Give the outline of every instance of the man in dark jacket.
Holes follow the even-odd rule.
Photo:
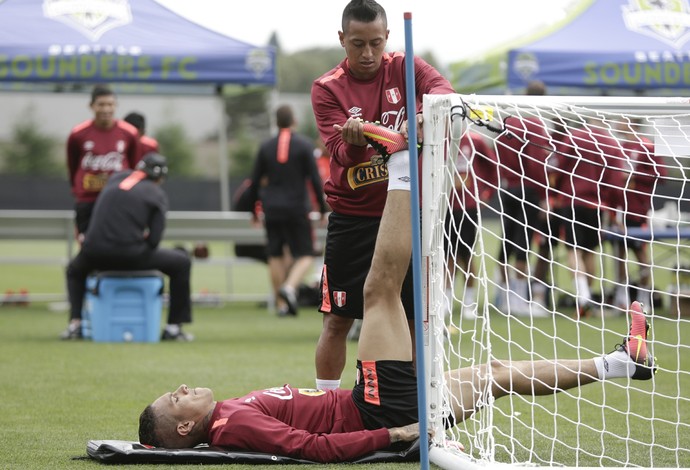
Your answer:
[[[311,208],[307,186],[307,181],[312,188],[324,221],[327,208],[323,194],[322,182],[316,166],[313,144],[304,136],[293,130],[296,123],[291,106],[284,105],[275,110],[279,133],[263,142],[258,153],[249,190],[249,200],[254,213],[255,224],[260,221],[256,201],[261,201],[267,238],[267,255],[271,280],[279,316],[297,315],[297,289],[312,265],[314,251],[313,232],[309,214]],[[291,260],[285,255],[285,247],[289,249]]]
[[[81,339],[81,316],[87,276],[94,270],[159,270],[170,277],[170,301],[168,323],[162,336],[162,340],[192,340],[192,336],[182,331],[181,324],[191,322],[190,272],[191,264],[189,256],[181,250],[159,248],[165,227],[168,199],[160,184],[167,173],[166,158],[156,153],[148,153],[137,165],[135,170],[128,170],[112,175],[96,201],[92,218],[79,254],[67,266],[67,285],[70,304],[70,324],[60,337],[64,339]]]

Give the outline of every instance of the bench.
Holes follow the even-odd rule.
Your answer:
[[[65,242],[65,256],[56,257],[38,256],[0,256],[0,264],[38,264],[42,265],[59,264],[64,266],[75,255],[78,248],[76,243],[74,229],[74,212],[70,210],[0,210],[0,240],[61,240]],[[251,213],[231,211],[170,211],[167,215],[167,222],[163,240],[167,242],[194,242],[225,241],[240,245],[266,244],[265,229],[252,226]],[[218,296],[224,300],[268,300],[269,293],[257,295],[229,292]],[[322,246],[325,241],[326,229],[319,224],[320,214],[312,212],[311,217],[314,227],[315,241]],[[213,265],[220,263],[230,268],[238,264],[256,261],[243,258],[229,257],[223,258],[213,257],[210,261]],[[29,300],[65,299],[65,293],[59,294],[32,294]]]

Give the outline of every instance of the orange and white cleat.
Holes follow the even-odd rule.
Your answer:
[[[369,122],[365,122],[363,131],[366,140],[380,155],[382,159],[381,163],[386,163],[389,157],[394,153],[408,149],[408,142],[401,133],[376,123]]]

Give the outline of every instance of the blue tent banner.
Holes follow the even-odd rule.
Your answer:
[[[272,47],[258,47],[206,29],[181,17],[152,0],[0,0],[0,82],[123,82],[148,82],[178,84],[275,84],[275,53]]]
[[[664,2],[645,0],[596,0],[580,15],[561,29],[534,42],[510,50],[508,54],[508,88],[522,88],[531,80],[541,80],[550,87],[616,88],[633,90],[666,89],[690,89],[690,5],[688,0],[679,0]]]

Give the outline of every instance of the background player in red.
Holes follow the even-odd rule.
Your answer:
[[[319,308],[323,315],[323,328],[316,349],[316,376],[318,389],[339,387],[341,374],[345,365],[347,335],[355,318],[363,318],[363,284],[370,266],[377,232],[385,200],[388,171],[386,164],[372,161],[377,152],[367,144],[363,132],[363,121],[378,122],[383,126],[406,134],[408,117],[406,113],[405,57],[403,52],[389,53],[385,51],[389,33],[385,9],[374,0],[351,0],[343,10],[340,42],[347,56],[340,64],[314,81],[311,93],[312,105],[320,135],[331,156],[330,177],[325,183],[324,189],[332,211],[329,220],[322,278],[322,300]],[[415,57],[415,81],[418,115],[409,117],[414,122],[421,123],[421,101],[424,94],[444,94],[453,92],[451,85],[440,73],[420,58]],[[412,280],[410,272],[402,289],[402,293],[409,319],[413,318]]]
[[[251,451],[321,462],[347,462],[400,441],[414,441],[420,433],[417,421],[417,386],[411,343],[402,339],[409,337],[408,323],[399,293],[410,262],[412,240],[408,152],[400,152],[391,156],[389,188],[370,270],[367,276],[364,294],[366,307],[358,347],[357,378],[353,389],[322,390],[306,389],[285,385],[252,392],[242,397],[216,401],[211,389],[182,386],[159,397],[140,414],[139,439],[142,444],[166,448],[190,448],[202,443],[238,450]],[[617,378],[651,379],[655,370],[652,353],[647,346],[647,323],[638,303],[631,307],[631,328],[621,345],[605,356],[586,360],[492,361],[490,374],[486,364],[453,370],[444,378],[457,400],[452,400],[453,416],[447,421],[449,426],[470,416],[482,406],[484,394],[479,392],[490,387],[493,398],[514,394],[547,395],[596,381]]]
[[[153,137],[146,134],[146,120],[144,115],[138,112],[130,112],[122,119],[136,128],[138,132],[139,140],[139,154],[137,161],[141,160],[143,156],[151,152],[156,153],[160,152],[158,141]]]
[[[668,173],[661,156],[655,154],[653,142],[642,133],[643,129],[640,119],[630,118],[628,122],[623,122],[617,134],[627,160],[622,167],[630,172],[625,174],[625,198],[621,207],[623,227],[618,227],[623,233],[626,228],[648,227],[649,223],[648,213],[652,206],[652,198]],[[617,287],[614,302],[617,307],[624,307],[629,301],[628,297],[629,273],[626,265],[627,255],[632,248],[638,263],[637,300],[652,309],[651,284],[650,268],[647,242],[635,237],[628,237],[624,244],[622,239],[613,240],[617,250],[618,281],[623,284]]]
[[[467,320],[476,317],[478,307],[474,285],[476,274],[472,256],[472,252],[476,238],[478,218],[478,203],[477,196],[482,200],[488,202],[492,197],[496,183],[495,155],[483,136],[475,131],[469,130],[461,137],[458,157],[456,162],[455,185],[452,201],[452,210],[446,215],[444,240],[448,251],[448,288],[453,289],[456,283],[455,274],[458,269],[464,274],[464,288],[458,296],[462,306],[461,316]],[[447,293],[447,298],[452,301],[455,296],[452,290]],[[452,310],[452,305],[447,306]]]
[[[129,124],[114,117],[117,104],[116,96],[111,89],[103,85],[96,85],[91,92],[90,107],[94,114],[93,118],[79,124],[73,128],[67,140],[67,163],[69,180],[72,193],[75,199],[75,212],[77,237],[81,241],[88,227],[96,198],[106,183],[109,176],[115,172],[134,168],[139,158],[137,130]]]
[[[567,182],[559,178],[557,171],[561,159],[557,152],[568,135],[565,123],[559,118],[555,118],[549,131],[555,151],[548,156],[546,162],[547,177],[549,184],[544,195],[538,217],[534,240],[537,252],[534,261],[534,269],[532,275],[532,307],[541,309],[550,315],[556,305],[556,297],[554,273],[554,263],[556,263],[556,252],[558,245],[564,238],[562,231],[563,223],[563,209],[568,203],[562,191],[557,188],[556,184],[567,184]]]
[[[526,315],[543,316],[546,312],[531,302],[530,278],[531,274],[528,268],[528,257],[535,229],[538,227],[539,209],[545,198],[548,182],[545,164],[547,158],[553,149],[547,127],[543,120],[535,116],[510,116],[504,120],[504,132],[495,139],[495,147],[498,170],[499,188],[498,193],[502,211],[501,222],[503,230],[503,238],[498,259],[502,265],[501,274],[507,290],[507,312],[513,315]],[[544,88],[542,82],[533,82],[528,89],[528,95],[544,95]],[[512,257],[515,264],[509,263]]]
[[[557,146],[557,162],[552,172],[554,190],[561,196],[560,200],[562,205],[560,212],[565,233],[565,239],[569,265],[574,275],[577,315],[581,317],[588,316],[594,306],[590,284],[596,271],[595,256],[601,241],[601,228],[606,226],[619,203],[623,198],[623,185],[625,184],[621,170],[624,159],[621,147],[611,133],[611,129],[600,119],[592,117],[580,128],[568,127],[567,134],[561,137]]]

